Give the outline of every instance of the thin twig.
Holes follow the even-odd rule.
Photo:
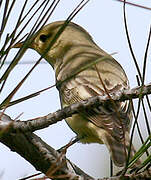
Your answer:
[[[135,3],[129,2],[125,2],[126,4],[134,6],[148,10],[151,10],[151,8],[149,7],[140,5]],[[124,3],[124,0],[115,0],[123,3]]]

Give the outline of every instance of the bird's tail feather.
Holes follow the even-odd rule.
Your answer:
[[[106,134],[106,138],[104,139],[106,139],[104,143],[106,144],[110,152],[111,156],[111,158],[116,166],[120,167],[124,167],[126,163],[128,155],[128,153],[130,146],[130,141],[129,134],[127,131],[125,134],[125,137],[123,141],[116,140],[116,139],[108,134]],[[136,152],[133,145],[131,145],[130,156],[129,160],[130,159],[134,156],[135,152]],[[139,161],[135,162],[134,166],[132,168],[136,167],[142,163],[138,160]]]

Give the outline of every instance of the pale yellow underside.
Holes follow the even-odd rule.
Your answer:
[[[106,131],[99,127],[98,127],[91,122],[87,120],[87,119],[83,117],[78,114],[77,114],[73,115],[73,116],[66,119],[67,124],[68,124],[73,131],[79,136],[77,137],[83,137],[80,141],[80,142],[85,143],[96,143],[103,144],[103,141],[105,141],[104,136],[105,138]]]

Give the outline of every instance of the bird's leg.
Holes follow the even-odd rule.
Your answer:
[[[71,146],[77,142],[81,139],[81,138],[77,136],[75,138],[71,139],[71,141],[70,142],[59,149],[56,151],[60,152],[64,152],[64,154],[66,154],[66,150]]]

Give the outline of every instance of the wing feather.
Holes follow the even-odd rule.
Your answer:
[[[83,116],[94,124],[98,127],[102,128],[105,130],[118,141],[122,140],[124,137],[124,132],[129,130],[131,109],[130,106],[129,101],[124,101],[126,102],[119,102],[113,105],[114,104],[109,104],[108,106],[104,107],[100,106],[94,109],[88,110],[86,112],[82,113],[82,117]],[[63,91],[64,91],[63,96],[64,101],[68,105],[81,101],[93,96],[102,95],[106,94],[105,90],[102,85],[95,69],[93,68],[88,68],[90,69],[84,71],[79,74],[65,85]],[[120,67],[116,64],[107,61],[108,62],[101,62],[99,66],[98,67],[101,78],[102,76],[103,82],[104,84],[109,93],[114,93],[119,90],[129,89],[129,86],[127,78],[123,70],[120,65]],[[112,67],[112,71],[111,70],[111,65]],[[112,72],[115,69],[115,70],[112,74]],[[104,69],[105,66],[105,71]]]

